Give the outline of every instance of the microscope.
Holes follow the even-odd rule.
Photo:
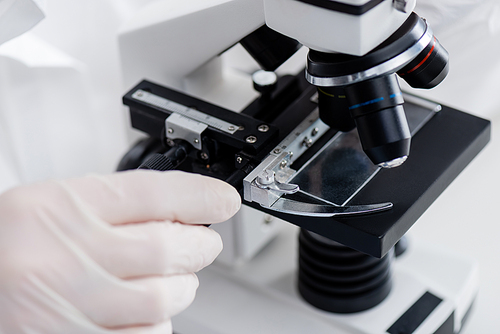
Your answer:
[[[174,332],[181,334],[272,333],[385,333],[456,334],[463,328],[479,288],[476,262],[430,245],[408,244],[405,233],[490,140],[490,122],[401,91],[400,78],[414,88],[429,89],[443,81],[448,72],[448,55],[425,20],[412,12],[416,0],[193,0],[180,2],[159,0],[143,8],[122,30],[119,40],[126,84],[132,88],[122,99],[129,108],[132,127],[146,134],[123,158],[118,169],[182,170],[219,178],[233,185],[241,194],[245,207],[229,222],[214,226],[224,239],[225,249],[216,264],[199,273],[201,284],[194,304],[174,319]],[[227,66],[236,56],[251,66]]]

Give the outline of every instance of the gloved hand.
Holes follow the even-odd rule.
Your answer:
[[[48,333],[53,334],[172,333],[170,318],[188,306],[193,300],[198,283],[194,273],[211,263],[222,249],[221,239],[217,233],[206,227],[191,224],[209,224],[227,220],[239,209],[240,199],[235,189],[223,182],[203,176],[178,172],[133,171],[104,176],[93,176],[62,181],[52,181],[13,189],[0,196],[0,334]]]

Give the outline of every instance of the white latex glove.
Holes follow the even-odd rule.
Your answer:
[[[0,196],[0,334],[22,334],[48,333],[53,334],[172,333],[170,318],[192,303],[198,283],[194,273],[211,263],[223,248],[218,233],[204,226],[195,226],[190,224],[209,224],[228,220],[240,207],[240,198],[234,188],[221,181],[198,175],[176,172],[133,171],[104,176],[93,176],[62,181],[52,181],[13,189]]]

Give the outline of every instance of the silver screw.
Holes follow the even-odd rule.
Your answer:
[[[241,131],[245,130],[245,127],[242,125],[238,127],[238,130]]]
[[[140,97],[142,97],[144,95],[143,92],[137,92],[137,96]]]
[[[203,160],[208,160],[209,157],[207,153],[203,152],[200,154],[200,158]]]
[[[312,146],[313,141],[307,137],[306,136],[302,142],[302,145],[308,148]]]
[[[199,139],[196,138],[193,140],[194,144],[198,144],[199,143]]]
[[[239,164],[241,164],[243,160],[242,157],[238,156],[236,159],[236,162]]]
[[[275,181],[275,175],[274,171],[266,169],[257,177],[257,182],[261,185],[269,185],[274,183]]]
[[[282,160],[280,164],[280,168],[283,169],[286,167],[287,167],[288,163],[286,160]]]
[[[312,136],[316,136],[318,134],[319,130],[320,129],[316,127],[312,130],[311,134]]]
[[[257,141],[257,137],[253,136],[249,136],[246,138],[246,142],[252,144],[256,142]]]
[[[176,144],[175,143],[172,139],[167,139],[167,145],[170,145],[168,146],[172,147]]]
[[[167,131],[168,134],[173,134],[174,132],[175,131],[171,128],[168,128]]]
[[[233,131],[237,129],[233,126],[229,126],[228,129],[229,131]]]
[[[281,149],[277,148],[273,151],[275,154],[279,154],[281,151]]]
[[[262,132],[266,132],[270,130],[268,129],[270,129],[268,125],[264,124],[263,124],[258,127],[258,131]]]

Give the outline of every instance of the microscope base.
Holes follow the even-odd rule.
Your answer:
[[[379,305],[369,310],[351,314],[333,314],[316,309],[302,300],[296,289],[296,229],[289,226],[253,260],[237,268],[230,268],[214,265],[199,273],[200,285],[195,302],[184,312],[174,318],[174,331],[178,334],[219,334],[272,333],[359,334],[404,333],[427,334],[458,334],[468,315],[478,290],[478,270],[475,262],[434,246],[420,244],[412,239],[406,253],[397,258],[393,266],[393,287],[388,297]]]

